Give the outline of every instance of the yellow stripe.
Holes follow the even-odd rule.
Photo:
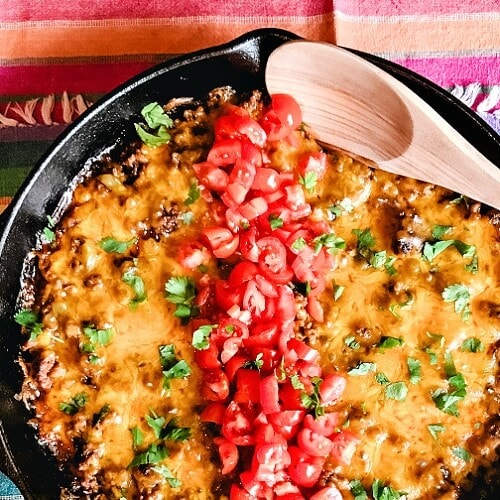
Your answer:
[[[399,24],[393,23],[368,23],[358,20],[337,18],[335,23],[336,37],[336,42],[341,45],[372,53],[388,53],[400,51],[404,48],[405,52],[417,52],[448,51],[463,52],[472,49],[495,49],[500,50],[500,31],[498,19],[480,19],[470,20],[460,19],[443,21],[429,20],[425,22],[408,20]]]
[[[274,27],[289,30],[306,38],[333,41],[333,20],[331,14],[299,18],[279,17],[269,19],[235,18],[215,18],[209,21],[205,19],[182,24],[178,22],[163,24],[146,20],[133,20],[129,23],[123,22],[85,24],[81,22],[74,24],[65,22],[61,25],[49,25],[33,23],[21,26],[0,25],[0,59],[41,58],[56,57],[95,56],[109,56],[127,54],[154,54],[188,52],[230,41],[234,38],[251,30],[264,27]]]

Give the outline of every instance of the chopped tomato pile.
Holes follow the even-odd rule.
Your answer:
[[[319,150],[302,154],[293,168],[281,171],[272,167],[265,148],[276,141],[287,141],[292,148],[297,142],[296,131],[302,122],[301,109],[289,95],[273,95],[271,104],[256,121],[245,109],[233,106],[215,122],[215,140],[205,162],[194,165],[194,170],[205,195],[219,201],[215,225],[203,229],[199,239],[189,244],[190,251],[181,255],[181,262],[192,270],[203,261],[208,250],[216,259],[223,259],[230,269],[227,278],[202,278],[198,284],[197,305],[201,313],[192,323],[196,361],[203,372],[201,394],[209,402],[201,416],[202,421],[217,424],[221,434],[214,440],[221,458],[223,474],[233,474],[234,478],[230,493],[230,499],[336,499],[342,496],[334,486],[320,486],[320,476],[327,459],[334,463],[349,463],[358,441],[356,436],[342,427],[333,406],[342,394],[346,383],[343,377],[334,373],[325,374],[319,362],[319,353],[294,335],[298,294],[304,297],[307,312],[316,321],[323,322],[323,310],[318,297],[326,288],[325,276],[334,268],[335,260],[327,245],[322,244],[332,232],[327,222],[314,220],[310,217],[312,210],[306,198],[307,181],[315,182],[325,174],[327,156]]]

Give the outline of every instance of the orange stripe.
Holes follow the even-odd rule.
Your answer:
[[[402,51],[409,52],[422,52],[467,51],[471,49],[495,49],[500,50],[500,31],[498,18],[466,20],[462,19],[450,19],[438,21],[432,20],[419,21],[408,18],[403,22],[390,23],[386,22],[377,23],[336,17],[335,22],[336,42],[341,45],[373,53],[385,53]]]
[[[120,55],[125,54],[151,54],[189,52],[226,42],[250,30],[265,27],[274,27],[289,30],[305,38],[333,41],[333,20],[331,14],[302,18],[278,17],[255,21],[251,18],[221,18],[215,17],[211,20],[194,18],[189,24],[175,23],[165,20],[165,24],[143,20],[85,24],[80,22],[75,24],[67,23],[57,27],[52,24],[33,25],[29,24],[21,28],[0,30],[0,59],[8,59],[60,57]]]

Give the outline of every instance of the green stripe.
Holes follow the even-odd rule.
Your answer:
[[[0,143],[0,196],[13,196],[32,169],[51,144],[51,141],[28,141],[24,142],[4,142]]]

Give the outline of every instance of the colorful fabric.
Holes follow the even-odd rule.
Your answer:
[[[404,65],[449,90],[472,107],[493,126],[500,129],[500,5],[498,0],[463,0],[459,2],[444,0],[263,0],[235,0],[224,2],[213,0],[89,0],[29,2],[22,0],[0,1],[0,196],[6,203],[43,152],[64,128],[98,98],[135,74],[173,56],[225,42],[255,28],[272,27],[287,29],[307,38],[326,41],[376,54]]]

